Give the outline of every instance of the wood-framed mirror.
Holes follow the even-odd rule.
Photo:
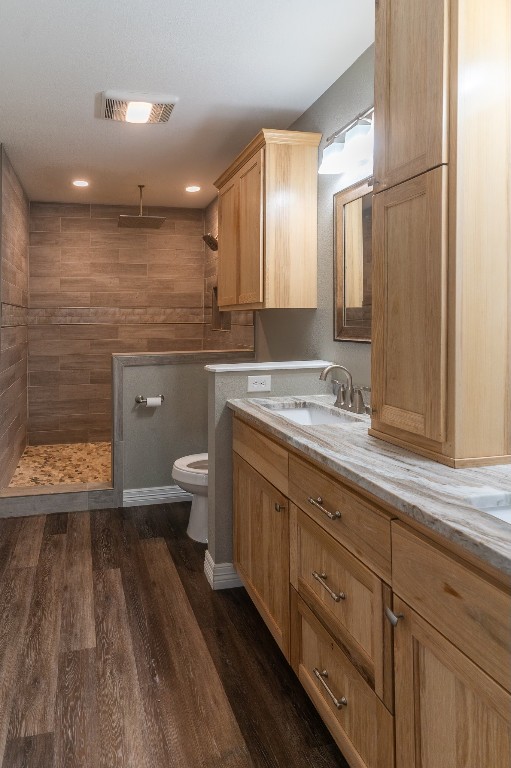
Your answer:
[[[335,305],[334,340],[371,342],[372,278],[372,177],[365,179],[334,195],[334,232],[335,254],[334,261]]]

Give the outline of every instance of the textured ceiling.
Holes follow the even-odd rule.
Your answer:
[[[62,202],[136,203],[139,183],[147,184],[145,200],[148,204],[204,207],[215,195],[214,180],[261,127],[286,128],[304,111],[351,65],[374,40],[374,0],[128,0],[0,0],[0,137],[30,199]],[[99,120],[95,115],[97,94],[107,89],[165,93],[180,97],[167,125],[137,125]],[[90,188],[77,191],[70,183],[76,177],[90,180]],[[184,192],[185,185],[200,184],[202,192],[192,195]]]

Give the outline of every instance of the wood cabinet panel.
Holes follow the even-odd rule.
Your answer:
[[[238,294],[237,303],[242,304],[251,304],[263,301],[263,259],[264,255],[263,244],[263,205],[262,188],[264,149],[261,149],[241,170],[238,175],[239,195],[239,249],[238,272]]]
[[[238,265],[237,261],[238,239],[238,195],[236,181],[233,177],[219,192],[218,233],[219,248],[218,253],[218,305],[221,306],[236,303],[237,299],[237,285]]]
[[[384,680],[387,684],[392,673],[389,659],[384,657],[383,583],[377,576],[353,556],[303,512],[291,503],[290,510],[290,579],[292,585],[327,626],[354,666],[390,709],[392,702],[391,690],[384,690]],[[384,663],[390,667],[384,672]]]
[[[395,630],[396,710],[396,768],[490,768],[509,768],[511,764],[511,696],[418,615],[401,598],[394,598],[394,611],[403,615]]]
[[[372,350],[374,419],[381,429],[384,424],[441,442],[446,436],[446,384],[447,340],[446,311],[447,279],[447,244],[445,192],[447,180],[447,170],[439,168],[375,196],[373,206],[373,294],[375,298],[373,309],[373,339]]]
[[[392,537],[393,589],[437,629],[503,686],[511,691],[511,596],[483,578],[465,563],[460,562],[402,524],[392,522]]]
[[[365,563],[390,584],[391,569],[390,519],[347,490],[341,483],[305,461],[291,455],[289,459],[289,498],[335,539]],[[340,513],[338,517],[330,518],[310,501],[320,498],[322,507],[331,514]]]
[[[288,496],[288,470],[289,456],[287,451],[279,445],[261,433],[251,427],[239,419],[235,418],[233,424],[233,449],[275,487]]]
[[[269,308],[317,308],[317,148],[278,143],[270,143],[266,145],[265,160],[265,306]]]
[[[284,655],[289,658],[289,513],[287,499],[262,477],[240,457],[233,453],[234,505],[234,550],[235,566],[247,590]]]
[[[373,691],[360,676],[326,630],[299,596],[293,598],[293,639],[292,662],[300,680],[352,768],[394,768],[393,742],[393,718]],[[339,702],[346,701],[338,708],[333,700],[334,696]]]
[[[449,56],[450,0],[379,0],[376,4],[375,131],[377,138],[375,157],[375,190],[379,191],[421,174],[448,161]]]

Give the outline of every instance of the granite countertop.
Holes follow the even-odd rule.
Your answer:
[[[511,524],[479,511],[466,501],[467,487],[476,489],[484,486],[511,493],[511,465],[453,469],[368,435],[369,417],[365,416],[354,418],[347,414],[337,425],[304,426],[292,423],[263,406],[292,408],[313,402],[339,413],[333,406],[334,397],[330,395],[317,396],[238,399],[228,401],[228,406],[247,421],[260,428],[349,481],[456,544],[500,571],[511,576]]]

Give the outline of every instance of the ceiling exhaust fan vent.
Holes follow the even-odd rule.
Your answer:
[[[101,118],[109,120],[127,122],[127,115],[128,105],[133,102],[151,103],[152,107],[148,119],[142,122],[150,124],[161,123],[167,122],[174,108],[177,99],[173,97],[164,97],[141,93],[133,93],[127,92],[123,93],[114,91],[106,91],[102,93],[101,112]]]

